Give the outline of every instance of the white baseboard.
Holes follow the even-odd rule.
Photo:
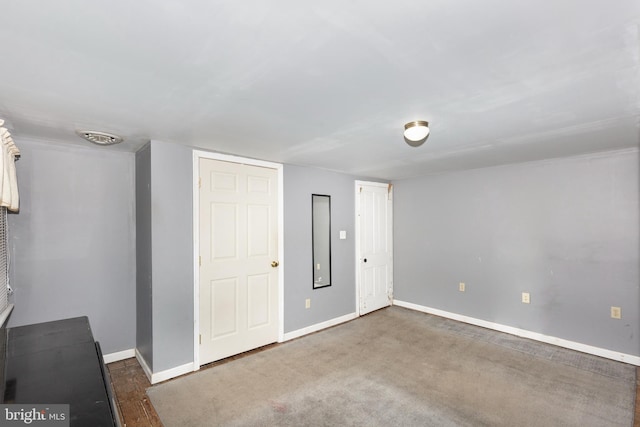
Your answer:
[[[640,366],[640,357],[584,344],[538,333],[509,326],[499,324],[458,314],[424,306],[398,300],[394,300],[393,305],[415,310],[486,328],[533,340],[566,348],[634,365]]]
[[[119,361],[126,359],[135,357],[135,349],[130,349],[103,355],[104,363],[107,364]]]
[[[135,356],[142,368],[149,381],[152,382],[152,372],[143,356],[140,353],[136,347],[135,352]]]
[[[185,374],[190,373],[194,371],[193,366],[193,361],[173,368],[156,373],[153,373],[151,380],[150,379],[151,384],[156,384]]]
[[[151,384],[155,384],[189,373],[193,372],[193,362],[188,363],[166,370],[155,373],[152,372],[143,356],[136,349],[135,353],[137,359]]]
[[[284,334],[283,342],[290,340],[315,332],[352,320],[358,317],[356,312],[345,315],[323,322],[316,324],[303,328],[290,332]]]

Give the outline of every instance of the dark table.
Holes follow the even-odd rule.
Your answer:
[[[70,427],[111,427],[119,425],[109,381],[108,381],[99,345],[93,338],[87,317],[75,318],[5,329],[6,361],[4,368],[3,392],[3,403],[46,404],[70,404]]]

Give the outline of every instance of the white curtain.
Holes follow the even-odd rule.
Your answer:
[[[2,126],[5,120],[0,119],[0,138],[2,153],[0,153],[0,206],[5,207],[12,211],[18,211],[19,207],[19,199],[15,163],[16,158],[21,155],[13,140],[8,130]]]

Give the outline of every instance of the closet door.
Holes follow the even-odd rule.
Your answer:
[[[199,162],[200,178],[200,211],[199,215],[200,239],[200,295],[199,299],[200,325],[200,348],[199,361],[201,365],[278,341],[278,172],[274,169],[201,158]]]
[[[379,183],[356,182],[356,231],[357,253],[358,309],[360,315],[391,305],[393,296],[392,209],[392,189],[389,184]]]

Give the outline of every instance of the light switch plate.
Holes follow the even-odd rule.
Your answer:
[[[621,319],[621,308],[619,307],[612,306],[611,309],[611,318],[617,319]]]
[[[345,230],[341,230],[339,234],[339,238],[344,240],[345,238],[346,240],[346,232]]]

